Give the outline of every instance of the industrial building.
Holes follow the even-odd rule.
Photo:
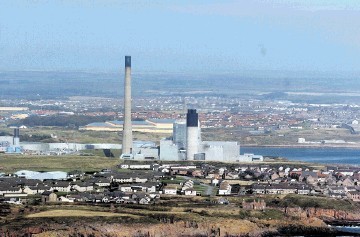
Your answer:
[[[19,136],[20,136],[19,128],[15,128],[14,131],[14,135],[12,136],[0,136],[0,153],[6,153],[11,154],[13,153],[18,154],[23,152],[22,148],[20,146],[20,140]]]
[[[110,151],[113,150],[122,150],[122,144],[97,143],[90,143],[86,144],[78,143],[53,143],[31,142],[21,142],[20,145],[21,152],[29,154],[46,155],[58,155],[75,154],[79,154],[83,151],[94,150],[104,150],[104,154],[106,150]],[[159,159],[159,152],[158,148],[154,142],[142,141],[134,141],[132,146],[133,148],[133,159],[141,160],[148,159]]]
[[[164,139],[160,141],[160,160],[193,160],[216,161],[221,161],[232,162],[239,161],[240,157],[240,147],[236,141],[201,141],[201,132],[200,123],[198,119],[198,115],[195,109],[189,109],[186,118],[186,123],[183,121],[178,121],[174,123],[173,139]]]
[[[139,121],[132,121],[132,131],[134,132],[155,133],[159,133],[170,134],[173,132],[173,128],[174,120],[170,119],[147,119],[149,120]],[[113,121],[101,122],[91,123],[85,126],[80,127],[79,130],[98,131],[103,131],[116,132],[123,131],[123,129],[124,121],[121,121],[115,120]]]

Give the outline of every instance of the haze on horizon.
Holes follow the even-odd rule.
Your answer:
[[[360,62],[360,2],[355,0],[258,0],[220,1],[208,0],[192,1],[188,0],[160,1],[130,0],[126,1],[106,0],[14,0],[0,2],[0,71],[71,71],[116,72],[122,69],[124,55],[132,55],[134,72],[149,72],[215,73],[255,71],[306,72],[349,74],[359,74]]]

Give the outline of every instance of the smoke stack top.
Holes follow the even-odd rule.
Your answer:
[[[131,56],[125,56],[125,67],[131,67]]]
[[[198,127],[198,112],[197,114],[196,109],[188,109],[187,116],[187,127]]]
[[[19,128],[15,128],[14,131],[14,137],[19,138],[20,135]]]

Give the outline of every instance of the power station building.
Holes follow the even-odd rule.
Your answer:
[[[142,121],[132,121],[132,132],[154,133],[173,134],[173,128],[174,120],[170,119],[149,119]],[[118,132],[123,131],[124,121],[113,120],[115,121],[98,122],[92,123],[78,128],[80,130],[93,131],[99,131]]]
[[[240,160],[240,147],[238,143],[234,141],[201,141],[201,132],[200,123],[198,119],[198,115],[195,109],[189,109],[186,118],[186,123],[183,121],[176,121],[174,125],[173,135],[172,139],[164,139],[160,141],[160,160],[193,160],[216,161],[220,161],[235,162]]]
[[[23,151],[21,147],[20,146],[20,135],[19,128],[15,128],[14,131],[14,135],[12,136],[0,136],[0,153],[22,153]]]

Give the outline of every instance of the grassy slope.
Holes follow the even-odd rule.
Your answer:
[[[137,216],[129,214],[114,213],[108,212],[89,211],[83,210],[65,210],[59,209],[57,210],[51,210],[37,213],[31,214],[26,217],[30,218],[34,218],[51,217],[93,217],[98,216],[105,217],[120,216],[124,216],[137,217]]]

